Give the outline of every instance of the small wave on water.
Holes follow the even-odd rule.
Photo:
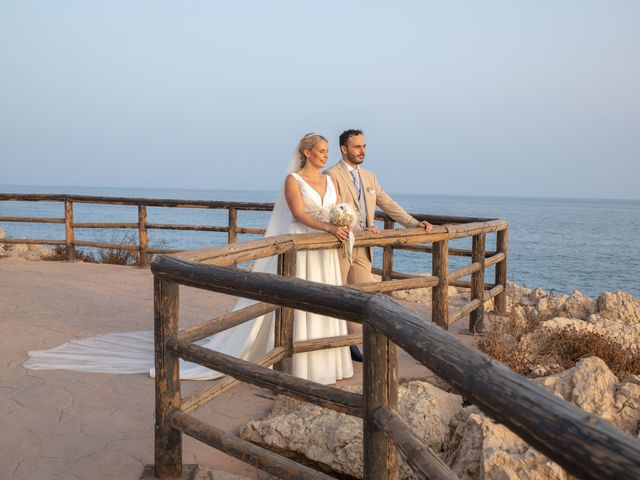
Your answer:
[[[576,289],[594,297],[604,291],[624,290],[640,298],[640,200],[607,200],[426,195],[398,194],[392,196],[407,210],[414,213],[500,218],[509,221],[509,244],[508,279],[523,286],[544,288],[559,293],[569,293]],[[15,193],[65,193],[109,196],[262,202],[274,202],[276,192],[67,187],[0,186],[0,191]],[[227,225],[227,211],[167,208],[148,208],[149,222],[203,225]],[[182,249],[199,248],[226,242],[226,234],[210,232],[150,231],[150,244]],[[75,222],[137,222],[137,207],[76,204],[74,212]],[[0,202],[0,216],[64,217],[63,206],[59,203],[27,202]],[[7,236],[33,238],[64,239],[64,225],[0,223]],[[393,269],[408,273],[431,272],[430,256],[414,252],[398,252],[395,257]],[[239,212],[238,221],[242,227],[264,227],[268,219],[268,212]],[[126,231],[98,231],[87,229],[75,232],[78,240],[105,241]],[[449,268],[453,269],[468,262],[468,258],[451,257]],[[470,247],[469,238],[451,243],[453,247]],[[486,249],[493,249],[495,235],[489,235]],[[246,234],[239,239],[252,239],[257,237]],[[376,262],[380,266],[381,254],[377,251]]]

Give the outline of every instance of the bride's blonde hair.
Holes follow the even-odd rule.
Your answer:
[[[305,135],[300,141],[298,145],[298,152],[299,168],[301,169],[305,166],[307,159],[303,151],[313,148],[314,145],[320,141],[324,140],[324,141],[328,142],[326,138],[319,134],[313,132]]]

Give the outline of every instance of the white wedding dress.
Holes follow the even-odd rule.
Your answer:
[[[29,351],[29,359],[23,364],[26,368],[35,370],[58,369],[98,373],[116,373],[120,374],[149,373],[154,376],[154,345],[153,330],[106,334],[82,340],[74,340],[45,351]],[[203,347],[249,361],[255,361],[273,347],[273,326],[274,312],[257,318],[198,342]],[[353,376],[353,369],[348,346],[293,355],[293,375],[323,384],[334,384],[337,380]],[[332,285],[341,285],[341,276],[337,250],[298,251],[296,262],[296,277]],[[346,321],[296,310],[294,314],[294,341],[347,335]],[[317,231],[299,223],[295,222],[281,194],[274,210],[265,236],[271,236],[284,233],[308,233]],[[335,205],[337,201],[337,193],[331,179],[327,176],[327,187],[323,198],[297,174],[292,173],[299,183],[305,207],[309,212]],[[180,361],[180,375],[182,379],[205,380],[221,377],[220,373],[193,363]],[[274,273],[275,257],[256,261],[255,271]],[[241,309],[256,302],[239,297],[233,310]]]

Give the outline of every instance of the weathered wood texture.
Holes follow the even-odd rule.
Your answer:
[[[353,289],[310,282],[297,278],[283,278],[273,274],[243,271],[237,269],[200,264],[183,260],[177,257],[167,255],[156,258],[151,265],[152,272],[157,275],[174,280],[184,285],[231,295],[238,295],[260,301],[269,299],[272,303],[356,322],[361,323],[364,302],[369,298],[368,294]]]
[[[182,400],[181,407],[181,411],[188,413],[196,409],[242,382],[235,378],[229,376],[225,376],[212,385],[205,388],[201,391],[197,392]],[[279,361],[284,358],[285,352],[283,348],[279,347],[274,349],[270,352],[258,359],[254,364],[264,367],[270,367]]]
[[[182,446],[181,433],[169,424],[169,415],[174,410],[180,408],[181,398],[178,357],[172,352],[166,348],[169,341],[176,336],[178,328],[179,294],[179,284],[160,278],[154,277],[154,328],[155,350],[155,397],[156,401],[155,416],[155,472],[157,477],[161,479],[181,476],[182,466]]]
[[[364,398],[364,411],[363,424],[364,478],[368,480],[375,480],[398,479],[398,463],[394,444],[381,428],[375,423],[374,414],[379,408],[386,406],[396,407],[398,399],[397,389],[398,385],[397,348],[390,340],[367,323],[363,325],[364,343],[363,386]]]
[[[497,233],[496,244],[496,249],[500,254],[504,255],[504,259],[496,265],[495,272],[495,283],[500,284],[504,287],[502,293],[497,297],[495,302],[496,310],[499,314],[505,315],[507,312],[507,295],[506,291],[507,283],[507,267],[508,245],[508,230],[504,229]]]
[[[473,348],[467,347],[445,331],[432,324],[425,323],[419,316],[383,296],[376,295],[366,304],[366,321],[383,334],[394,340],[403,349],[442,378],[472,403],[477,405],[494,420],[505,425],[532,446],[580,478],[597,480],[605,478],[640,478],[640,443],[617,429],[604,420],[562,400]]]
[[[238,228],[237,222],[238,210],[234,208],[230,208],[228,211],[228,244],[237,243],[237,226]]]
[[[383,249],[383,260],[382,264],[383,268],[382,281],[391,280],[391,273],[393,270],[393,246],[384,246]],[[387,230],[393,229],[395,223],[392,219],[388,217],[384,219],[384,229]]]
[[[432,272],[433,276],[438,278],[439,282],[432,290],[432,321],[443,328],[447,330],[449,325],[448,310],[448,240],[443,240],[438,242],[434,243],[434,248],[432,260]]]
[[[302,353],[331,348],[336,348],[362,344],[363,339],[363,335],[360,333],[326,338],[320,338],[311,340],[301,341],[293,343],[293,353]]]
[[[138,205],[138,227],[139,249],[139,265],[145,267],[143,266],[148,266],[149,262],[148,245],[147,218],[147,208],[143,205]]]
[[[435,286],[439,283],[439,279],[432,276],[417,276],[406,279],[393,280],[377,282],[373,282],[351,285],[348,287],[368,292],[386,292],[422,288],[427,288]]]
[[[470,312],[468,329],[470,333],[479,333],[483,331],[484,307],[484,288],[485,248],[486,238],[485,234],[473,235],[472,262],[480,264],[480,268],[472,273],[470,297],[472,301],[478,300],[478,306]]]
[[[65,223],[65,218],[41,217],[0,217],[0,222],[6,222],[29,223],[51,223],[60,224]]]
[[[73,222],[73,203],[69,200],[65,200],[64,206],[65,216],[65,231],[66,253],[67,261],[73,261],[75,258],[74,235]]]
[[[363,401],[361,395],[336,389],[292,376],[285,373],[258,366],[252,363],[195,345],[174,340],[168,342],[168,348],[179,355],[183,359],[194,362],[251,384],[272,390],[277,393],[286,395],[344,413],[361,417]]]
[[[393,409],[389,407],[380,407],[373,416],[376,425],[392,439],[402,457],[420,479],[459,480],[459,478],[433,450],[416,437],[408,423]]]
[[[247,321],[272,312],[280,308],[276,305],[264,303],[257,303],[241,309],[226,313],[220,316],[198,325],[193,326],[182,330],[178,333],[178,339],[187,342],[195,342],[241,324]]]
[[[282,307],[276,311],[274,326],[274,342],[276,347],[281,346],[285,349],[285,357],[279,362],[274,365],[274,369],[288,373],[292,373],[293,367],[293,352],[294,309]],[[283,277],[295,278],[296,270],[296,263],[297,255],[295,250],[290,250],[278,256],[278,274]]]
[[[173,411],[170,420],[172,426],[200,441],[228,454],[242,461],[267,472],[279,479],[288,480],[308,479],[327,480],[333,478],[288,459],[233,435],[228,434],[189,415],[179,411]]]

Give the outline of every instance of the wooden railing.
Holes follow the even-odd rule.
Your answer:
[[[238,225],[238,211],[272,211],[273,203],[213,201],[90,196],[85,195],[0,193],[0,201],[64,203],[64,217],[32,217],[0,216],[0,223],[65,224],[65,239],[0,238],[0,244],[35,244],[64,246],[68,262],[74,260],[76,247],[86,247],[137,252],[139,266],[148,266],[152,254],[179,252],[176,248],[162,248],[150,245],[148,231],[153,230],[173,230],[227,233],[227,243],[234,244],[242,234],[264,234],[264,228],[242,227]],[[434,255],[433,275],[441,277],[447,268],[449,256],[472,257],[474,264],[448,274],[447,285],[472,289],[472,298],[480,302],[484,296],[484,289],[492,293],[491,288],[506,284],[507,229],[498,231],[495,251],[484,251],[484,236],[474,236],[473,249],[450,248],[446,245],[438,247],[446,249]],[[197,225],[148,223],[147,207],[207,209],[212,210],[226,210],[227,225]],[[76,204],[133,206],[137,208],[138,218],[137,223],[115,222],[78,223],[74,219],[74,208]],[[401,243],[383,247],[382,269],[374,269],[374,273],[380,274],[385,281],[402,279],[407,288],[418,286],[429,286],[424,277],[393,271],[395,250],[433,253],[433,246]],[[137,239],[130,244],[120,244],[104,242],[76,240],[77,229],[127,229],[138,232]],[[416,219],[428,221],[435,225],[451,225],[491,221],[487,218],[417,214],[412,214]],[[460,310],[448,316],[446,311],[437,311],[435,322],[446,327],[470,312]],[[484,258],[484,267],[496,264],[495,282],[484,285],[484,272],[479,263]],[[384,222],[384,229],[393,229],[396,223],[382,212],[376,212],[376,219]],[[470,331],[479,331],[482,327],[482,316],[473,312],[473,320],[470,324]],[[505,295],[496,295],[497,309],[503,313],[506,308]],[[440,296],[447,290],[442,282],[436,292]],[[472,275],[471,281],[459,280],[466,275]]]
[[[434,275],[417,278],[393,278],[391,264],[385,264],[383,281],[349,288],[326,285],[294,278],[297,251],[338,248],[337,239],[327,234],[285,235],[239,244],[158,257],[151,266],[154,275],[156,366],[156,432],[155,473],[158,479],[181,475],[181,432],[283,479],[304,478],[328,479],[328,474],[297,463],[198,420],[189,413],[239,382],[245,382],[363,419],[364,479],[398,479],[398,452],[419,478],[440,479],[458,478],[436,454],[423,444],[397,412],[398,346],[450,384],[459,394],[576,476],[587,479],[618,478],[640,478],[640,444],[600,418],[562,400],[472,348],[465,346],[438,325],[426,321],[378,292],[421,287],[433,288],[432,318],[445,327],[448,319],[470,312],[474,322],[481,321],[486,299],[503,296],[497,305],[504,305],[505,283],[485,287],[483,273],[489,263],[506,270],[506,221],[494,221],[436,227],[429,235],[420,229],[386,230],[379,235],[365,233],[357,236],[357,245],[393,248],[431,243]],[[289,375],[293,353],[354,344],[364,342],[363,394],[348,392]],[[195,345],[193,342],[271,311],[276,311],[274,348],[254,364]],[[185,330],[179,330],[179,284],[252,299],[260,303]],[[293,342],[292,308],[364,324],[363,334],[300,342]],[[182,400],[180,387],[179,357],[229,375]],[[448,316],[447,284],[468,274],[472,274],[470,302],[454,315]],[[449,240],[473,236],[472,264],[450,273],[447,266]],[[236,263],[274,255],[279,255],[279,275],[251,272],[233,268]],[[497,251],[487,258],[484,248],[486,233],[498,232]],[[502,269],[495,274],[506,280]]]
[[[64,202],[64,217],[14,217],[4,216],[0,217],[0,223],[32,223],[65,224],[65,239],[14,239],[10,238],[0,239],[0,244],[37,244],[66,246],[67,260],[74,260],[76,247],[88,247],[138,252],[139,265],[148,266],[151,254],[171,253],[179,250],[149,246],[148,230],[173,230],[215,232],[227,232],[227,243],[236,243],[239,234],[264,234],[264,229],[242,227],[238,226],[238,211],[271,211],[273,204],[263,203],[162,199],[88,196],[84,195],[24,194],[0,193],[0,201],[41,202]],[[220,226],[175,224],[156,224],[147,222],[147,207],[187,208],[225,210],[228,214],[228,224]],[[138,221],[134,223],[79,223],[74,221],[74,204],[115,205],[135,206],[138,210]],[[138,240],[131,245],[76,240],[76,229],[130,229],[138,232]]]

